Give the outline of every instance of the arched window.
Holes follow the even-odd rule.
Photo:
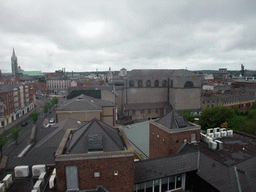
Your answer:
[[[191,81],[187,81],[184,86],[186,88],[192,88],[193,87],[193,83]]]
[[[148,80],[146,82],[146,87],[151,87],[151,82],[152,81]]]
[[[129,81],[129,87],[134,87],[134,81],[130,80],[132,81]]]
[[[154,81],[154,86],[157,87],[159,87],[159,81],[157,80]]]
[[[138,87],[143,87],[143,83],[140,79],[138,82]]]
[[[167,87],[167,81],[165,80],[162,81],[162,86],[165,87]]]

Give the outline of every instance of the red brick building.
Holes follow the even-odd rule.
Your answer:
[[[150,125],[150,136],[149,157],[152,158],[157,158],[162,157],[176,153],[184,143],[192,143],[199,142],[200,140],[200,133],[201,127],[196,125],[192,125],[192,124],[185,121],[182,116],[181,116],[174,110],[173,110],[165,116],[163,118],[156,122],[151,122]]]
[[[85,125],[77,130],[68,129],[56,153],[55,161],[57,181],[57,192],[63,192],[69,190],[78,190],[94,189],[101,186],[112,192],[130,192],[134,190],[134,156],[133,151],[125,134],[122,128],[114,128],[102,122],[97,119],[93,119]]]

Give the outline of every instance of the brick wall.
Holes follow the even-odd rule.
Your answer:
[[[107,189],[112,192],[132,192],[134,189],[134,156],[128,157],[120,157],[114,158],[94,159],[85,160],[63,161],[56,161],[57,191],[60,192],[66,192],[66,181],[65,166],[77,166],[78,170],[79,190],[91,189],[95,189],[98,185],[103,185]],[[94,177],[94,172],[100,172],[100,177]],[[118,171],[118,175],[114,175],[114,171]]]
[[[185,131],[187,130],[181,129],[184,131],[179,132],[169,133],[166,131],[162,129],[157,126],[150,123],[150,144],[149,157],[151,158],[155,158],[162,157],[173,154],[181,147],[184,142],[186,138],[187,142],[191,142],[191,134],[196,134],[196,141],[200,141],[200,129],[190,130]]]

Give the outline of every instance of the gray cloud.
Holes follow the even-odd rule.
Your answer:
[[[224,66],[230,70],[239,70],[241,62],[245,65],[246,69],[256,70],[256,42],[255,38],[256,32],[255,28],[256,24],[256,1],[229,0],[205,1],[201,0],[195,1],[155,1],[116,0],[104,1],[100,0],[82,1],[21,1],[3,1],[1,5],[0,44],[1,48],[0,57],[1,68],[3,72],[11,72],[10,57],[14,46],[19,64],[23,70],[31,70],[54,71],[65,67],[69,71],[81,71],[108,70],[109,65],[113,70],[118,70],[124,67],[130,70],[134,68],[187,68],[191,70],[208,69],[217,69]]]

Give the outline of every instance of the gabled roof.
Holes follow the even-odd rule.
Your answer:
[[[81,95],[76,97],[70,100],[69,100],[64,104],[55,110],[57,110],[58,111],[74,109],[82,110],[93,109],[102,109],[102,107],[107,107],[114,106],[114,104],[108,101],[107,101],[100,99],[96,99],[92,97],[87,96],[83,94]]]
[[[94,144],[88,140],[88,136],[92,134],[96,134],[100,136],[102,140],[102,144],[103,152],[116,151],[121,151],[125,150],[125,144],[121,136],[120,137],[119,129],[115,128],[112,127],[106,124],[95,118],[89,122],[85,125],[76,131],[72,134],[72,137],[66,151],[67,153],[74,154],[87,153],[89,149],[90,146]]]

